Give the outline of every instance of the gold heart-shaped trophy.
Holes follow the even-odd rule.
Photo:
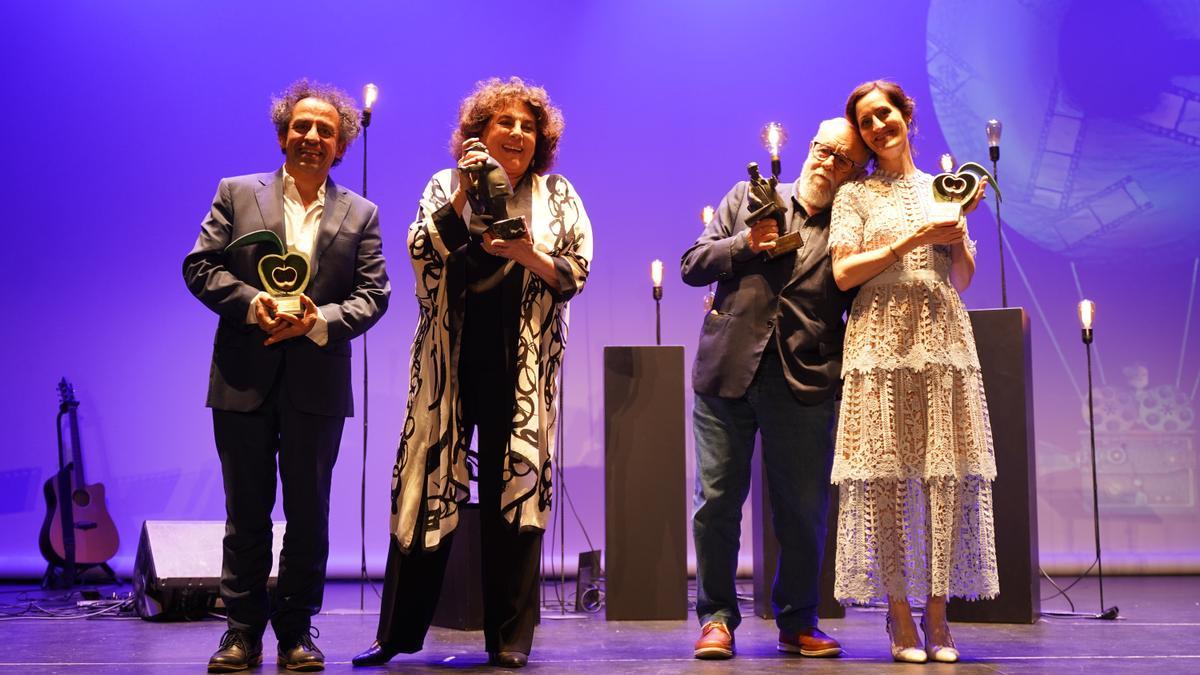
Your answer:
[[[277,310],[298,316],[303,313],[299,295],[307,288],[311,270],[309,258],[303,253],[296,251],[288,252],[277,235],[269,230],[258,230],[237,238],[226,247],[227,252],[238,247],[262,243],[268,244],[277,251],[262,256],[259,260],[257,267],[258,274],[263,287],[275,300]]]
[[[934,204],[929,217],[935,222],[944,222],[957,221],[962,215],[962,207],[975,198],[984,177],[995,192],[997,201],[1001,200],[1000,189],[994,177],[982,166],[973,162],[963,163],[954,173],[943,172],[933,176],[932,187]]]

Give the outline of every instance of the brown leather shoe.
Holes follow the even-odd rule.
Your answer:
[[[701,635],[694,647],[694,657],[698,659],[728,659],[734,656],[735,652],[733,635],[724,623],[717,621],[708,621],[702,628]]]
[[[797,653],[807,657],[833,657],[838,656],[843,652],[840,643],[815,627],[809,627],[792,634],[782,630],[779,634],[777,649],[782,652]]]

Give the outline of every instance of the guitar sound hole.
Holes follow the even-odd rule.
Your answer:
[[[72,500],[76,506],[83,507],[89,506],[91,498],[87,492],[83,490],[76,490],[72,496]]]

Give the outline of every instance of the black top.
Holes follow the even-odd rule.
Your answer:
[[[457,364],[459,370],[468,369],[473,375],[500,378],[511,385],[515,383],[515,365],[524,267],[483,249],[482,232],[473,232],[448,202],[433,215],[434,223],[447,245],[454,253],[452,262],[448,264],[448,272],[456,282],[450,287],[465,296],[461,321],[461,343]],[[518,183],[514,190],[514,196],[508,200],[509,217],[524,216],[529,222],[531,211],[531,181],[528,177]]]

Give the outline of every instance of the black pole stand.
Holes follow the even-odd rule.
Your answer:
[[[368,366],[367,334],[365,331],[362,335],[363,369],[362,444],[362,456],[360,498],[360,539],[361,565],[360,588],[360,610],[365,610],[365,586],[369,582],[367,568],[365,542],[365,521],[368,439],[368,395],[369,389]],[[371,118],[371,110],[364,110],[361,117],[363,149],[362,182],[362,196],[367,199],[367,165],[368,138],[367,133]]]
[[[1093,494],[1093,519],[1095,543],[1095,562],[1098,572],[1100,612],[1095,618],[1110,620],[1116,619],[1119,615],[1119,608],[1115,606],[1106,609],[1104,602],[1103,587],[1103,575],[1098,498],[1098,485],[1095,434],[1093,394],[1091,347],[1093,339],[1093,330],[1085,327],[1082,331],[1082,339],[1086,347],[1088,382],[1088,400],[1091,467]]]
[[[661,300],[663,296],[663,290],[661,286],[655,286],[653,289],[653,297],[655,301],[656,317],[656,345],[661,347]]]
[[[1002,308],[1008,308],[1007,299],[1004,254],[1001,213],[1000,208],[1000,202],[997,198],[996,205],[996,217],[998,241],[998,250],[1000,281],[1002,301]],[[992,175],[998,183],[998,170],[999,146],[990,146],[989,153],[993,166],[993,170]]]

